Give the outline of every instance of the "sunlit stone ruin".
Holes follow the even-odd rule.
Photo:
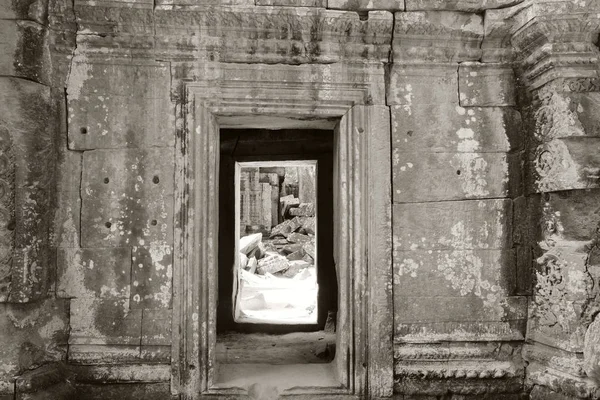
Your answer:
[[[0,0],[0,400],[386,400],[600,400],[600,0]]]

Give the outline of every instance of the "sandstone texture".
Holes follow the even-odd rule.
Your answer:
[[[5,0],[0,2],[0,399],[200,399],[203,395],[235,399],[260,395],[328,399],[591,399],[600,397],[600,143],[600,3],[596,0],[103,0]],[[337,319],[326,324],[336,327],[336,355],[331,364],[341,382],[318,393],[300,388],[281,393],[269,384],[259,391],[216,387],[218,379],[216,306],[219,262],[219,130],[233,128],[334,130],[333,164],[316,173],[333,175],[333,248],[338,287]],[[288,219],[275,225],[270,183],[262,182],[263,206],[273,235],[262,243],[250,238],[243,249],[244,265],[250,274],[278,273],[291,279],[317,259],[315,205],[297,197],[283,207]]]

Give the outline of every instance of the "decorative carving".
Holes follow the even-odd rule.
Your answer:
[[[129,56],[132,51],[139,57],[156,57],[162,60],[186,60],[202,59],[210,61],[256,63],[276,63],[297,64],[310,62],[323,63],[346,61],[388,62],[392,30],[393,14],[383,11],[370,11],[368,20],[362,21],[356,13],[335,11],[320,8],[268,7],[247,7],[225,8],[213,7],[186,9],[174,9],[169,6],[157,7],[154,11],[143,8],[131,8],[80,5],[76,8],[80,29],[94,34],[82,38],[86,44],[86,54],[106,57],[106,50],[110,49],[110,54]]]

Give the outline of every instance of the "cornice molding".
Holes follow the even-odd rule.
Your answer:
[[[393,20],[392,13],[384,11],[371,11],[363,22],[355,12],[337,11],[318,8],[264,7],[195,7],[159,6],[155,8],[132,8],[83,5],[79,4],[75,9],[79,28],[78,41],[86,43],[88,54],[99,56],[113,54],[146,56],[164,60],[193,60],[241,63],[283,63],[287,64],[353,62],[387,62],[389,57]]]

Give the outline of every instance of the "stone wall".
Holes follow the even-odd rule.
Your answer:
[[[177,165],[186,157],[185,136],[204,133],[187,123],[199,97],[229,122],[248,127],[266,119],[274,127],[298,127],[297,109],[316,118],[303,118],[302,127],[335,126],[334,109],[362,106],[390,114],[391,164],[375,167],[392,169],[390,220],[392,255],[388,278],[379,280],[391,299],[393,356],[381,369],[393,369],[393,381],[369,377],[378,397],[427,400],[441,398],[563,399],[594,398],[600,394],[600,325],[598,320],[600,153],[600,65],[599,61],[600,5],[597,0],[213,0],[107,1],[20,0],[0,3],[0,308],[0,398],[167,398],[180,390],[176,371],[183,342],[178,342],[179,287],[174,285],[181,221],[193,205],[176,195]],[[235,119],[246,102],[254,102],[251,119]],[[285,92],[293,90],[311,99],[307,104]],[[191,99],[186,88],[196,82],[198,97]]]

